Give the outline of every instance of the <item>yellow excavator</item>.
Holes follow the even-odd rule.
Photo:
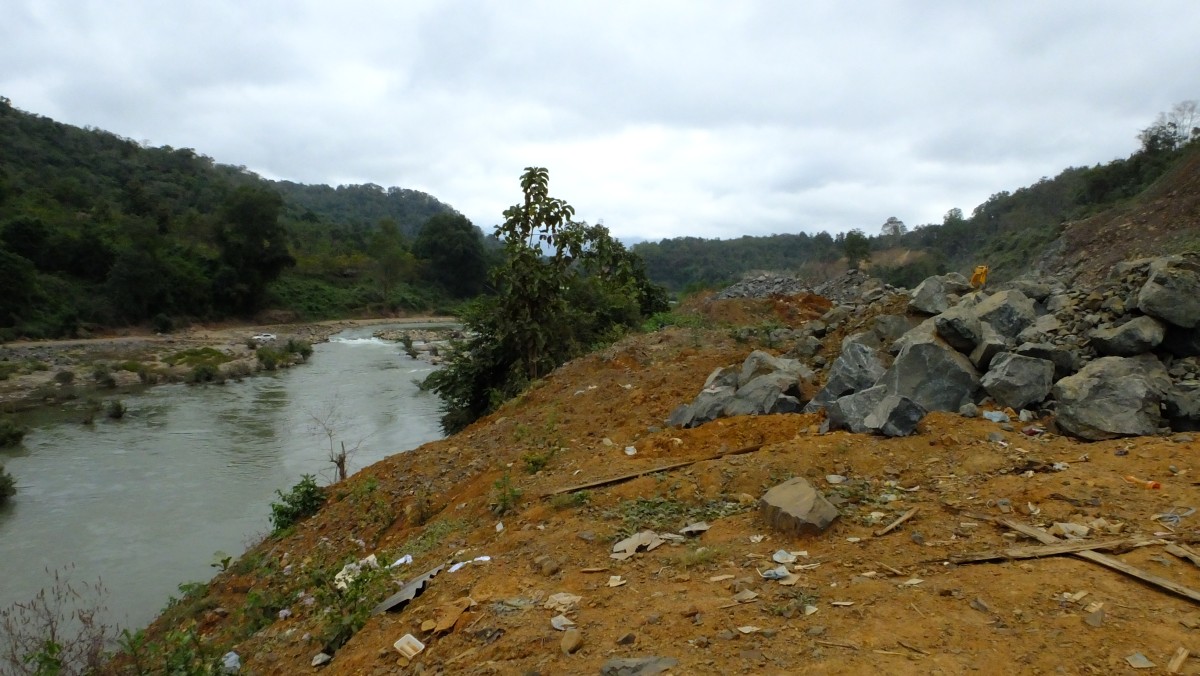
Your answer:
[[[977,289],[981,289],[986,286],[989,269],[988,265],[979,265],[975,267],[974,272],[970,280],[971,287]]]

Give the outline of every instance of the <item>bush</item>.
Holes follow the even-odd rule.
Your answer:
[[[218,367],[210,363],[202,363],[193,367],[188,376],[186,382],[189,384],[200,384],[214,381],[218,372]]]
[[[107,592],[99,580],[94,584],[71,582],[68,578],[71,568],[53,571],[54,580],[50,587],[40,590],[34,598],[25,602],[18,602],[0,610],[0,672],[13,675],[26,674],[31,676],[99,673],[106,660],[107,647],[117,638],[116,628],[101,621],[108,614],[103,602]]]
[[[305,474],[300,481],[286,494],[277,489],[276,492],[282,502],[271,502],[271,520],[274,533],[278,533],[290,527],[301,520],[314,514],[319,510],[326,500],[326,496],[323,490],[316,484],[315,479],[312,475]]]
[[[288,353],[299,355],[303,361],[307,361],[313,351],[311,344],[305,341],[292,338],[287,341],[285,349]]]
[[[120,400],[114,399],[108,401],[105,411],[106,415],[109,419],[117,420],[122,419],[127,411],[127,406]]]
[[[11,420],[6,418],[0,420],[0,448],[11,447],[15,446],[21,442],[27,431]]]
[[[75,372],[68,370],[60,370],[54,375],[54,380],[61,385],[71,385],[75,378]]]
[[[92,376],[98,386],[111,389],[116,387],[116,381],[108,365],[103,363],[98,363],[93,367]]]
[[[8,498],[16,494],[15,479],[5,471],[2,465],[0,465],[0,505],[4,504]]]
[[[264,346],[257,349],[256,356],[259,363],[264,370],[273,371],[284,361],[286,353],[269,346]]]

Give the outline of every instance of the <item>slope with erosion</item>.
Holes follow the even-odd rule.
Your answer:
[[[201,592],[171,607],[150,630],[151,637],[195,627],[212,650],[234,648],[248,673],[597,673],[610,659],[661,656],[678,662],[672,673],[958,673],[1121,672],[1134,652],[1164,666],[1179,647],[1192,645],[1200,614],[1196,603],[1076,558],[1060,556],[954,565],[949,557],[1030,544],[991,521],[1005,517],[1040,527],[1063,521],[1095,527],[1100,538],[1196,540],[1195,442],[1187,435],[1136,438],[1087,444],[1048,433],[1032,438],[982,419],[932,412],[912,436],[892,439],[839,432],[820,435],[818,414],[722,418],[693,429],[664,429],[661,423],[676,405],[691,399],[714,367],[739,363],[765,334],[719,328],[675,328],[627,337],[615,346],[563,366],[514,402],[453,437],[383,461],[329,489],[330,502],[314,517],[254,548]],[[805,477],[837,503],[842,516],[823,534],[799,539],[770,530],[755,510],[758,496],[789,477]],[[812,316],[795,309],[810,303],[736,299],[698,303],[709,327],[728,317],[740,325],[794,325]],[[1122,562],[1199,589],[1200,569],[1152,544],[1118,554]],[[618,561],[609,557],[614,541],[645,528],[668,534],[699,519],[712,525],[705,533]],[[368,608],[423,572],[450,561],[467,561],[491,557],[430,579],[424,592],[397,612],[368,616]],[[367,574],[343,593],[333,583],[342,566],[373,553],[386,564],[411,553],[413,563]],[[776,551],[796,552],[798,578],[791,587],[763,577]],[[859,315],[825,337],[822,354],[833,357],[842,336],[870,318]],[[553,497],[542,496],[592,481],[646,471],[630,480]],[[391,646],[406,633],[423,640],[425,649],[409,661]],[[560,612],[576,624],[570,638],[550,625]],[[881,526],[916,508],[913,518],[882,536]],[[1125,481],[1126,475],[1162,483],[1158,491]],[[325,650],[333,660],[314,669],[312,659]],[[653,472],[688,460],[695,464]]]

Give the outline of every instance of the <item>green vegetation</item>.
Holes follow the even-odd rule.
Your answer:
[[[277,534],[289,528],[298,522],[314,514],[319,510],[326,500],[325,492],[316,484],[315,479],[312,475],[305,474],[300,481],[286,494],[277,489],[276,492],[282,502],[272,502],[271,507],[272,512],[271,517],[273,532]]]
[[[330,187],[268,181],[240,167],[221,165],[189,148],[149,147],[101,130],[74,127],[16,109],[0,96],[0,275],[6,290],[0,300],[0,339],[72,336],[99,325],[144,324],[163,334],[193,319],[216,319],[253,314],[267,306],[290,310],[302,319],[321,319],[355,312],[430,308],[479,289],[480,261],[487,262],[483,233],[438,200],[417,191],[371,185]],[[421,254],[412,249],[425,224],[440,213],[455,217],[454,239]],[[444,223],[434,225],[431,237],[444,230]],[[464,268],[465,255],[475,262]]]
[[[492,511],[497,515],[503,515],[512,511],[522,496],[522,491],[513,484],[510,473],[506,470],[501,478],[494,482],[493,487]]]
[[[3,505],[8,499],[16,494],[16,482],[12,475],[7,472],[1,464],[0,467],[0,505]]]
[[[574,208],[549,194],[547,169],[529,167],[520,179],[524,200],[504,211],[505,221],[495,232],[503,244],[503,259],[492,269],[491,280],[497,295],[485,296],[468,305],[462,321],[473,337],[455,346],[454,354],[445,368],[430,375],[423,384],[443,398],[442,426],[447,432],[455,432],[489,412],[562,363],[618,336],[622,330],[639,325],[643,316],[667,310],[665,291],[649,282],[639,258],[610,237],[606,228],[573,221]]]
[[[0,448],[14,447],[20,443],[26,434],[27,430],[19,425],[11,419],[7,418],[0,418]]]
[[[114,399],[108,401],[105,407],[105,413],[107,418],[114,420],[118,420],[123,418],[127,411],[126,405],[120,399]]]
[[[203,364],[217,366],[231,360],[232,357],[212,347],[204,347],[200,348],[191,348],[177,352],[164,358],[164,362],[172,366],[180,365],[185,366],[197,366]]]
[[[417,556],[431,551],[442,543],[448,535],[466,530],[470,525],[466,521],[453,519],[444,519],[435,522],[431,522],[423,528],[420,534],[408,539],[399,550]]]
[[[738,502],[723,500],[716,500],[698,504],[688,504],[677,500],[662,498],[641,498],[634,500],[627,500],[620,502],[615,511],[605,514],[606,518],[616,518],[622,520],[621,538],[646,529],[658,531],[675,531],[693,522],[714,520],[746,511],[751,507]]]

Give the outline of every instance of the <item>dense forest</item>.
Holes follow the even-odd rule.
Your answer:
[[[297,318],[312,319],[357,313],[440,308],[483,291],[489,254],[482,233],[464,217],[431,196],[416,191],[371,185],[330,187],[268,181],[240,167],[221,165],[189,148],[149,147],[102,130],[77,128],[19,110],[0,97],[0,277],[5,283],[0,299],[0,339],[84,335],[92,327],[147,323],[163,331],[182,321],[252,316],[265,308],[282,309]]]
[[[754,270],[789,271],[803,275],[825,263],[844,258],[865,237],[867,249],[861,257],[876,260],[871,272],[893,284],[912,287],[928,276],[954,270],[966,272],[977,263],[988,262],[994,279],[1005,280],[1022,274],[1059,235],[1065,222],[1082,219],[1135,197],[1191,153],[1200,152],[1200,115],[1195,101],[1186,101],[1159,115],[1156,121],[1138,134],[1139,148],[1128,157],[1097,166],[1067,168],[1053,178],[1044,178],[1030,186],[994,194],[968,216],[959,209],[950,209],[941,223],[917,225],[911,229],[894,216],[881,223],[833,237],[825,233],[810,235],[803,233],[719,240],[685,237],[637,244],[633,249],[644,259],[649,277],[674,291],[723,286]]]

